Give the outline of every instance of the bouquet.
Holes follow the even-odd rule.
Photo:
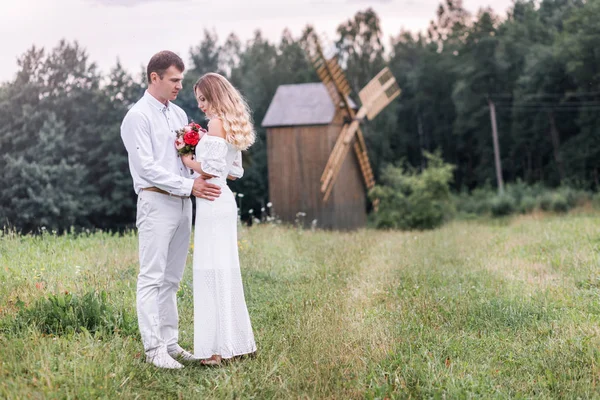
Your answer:
[[[207,131],[198,124],[192,121],[192,122],[186,125],[180,129],[176,132],[177,138],[175,142],[175,147],[177,148],[179,155],[194,155],[196,146],[199,142],[202,137]]]

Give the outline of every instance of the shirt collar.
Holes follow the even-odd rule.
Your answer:
[[[169,111],[171,104],[169,100],[166,105],[162,103],[153,96],[146,90],[144,94],[144,96],[149,104],[160,111]]]

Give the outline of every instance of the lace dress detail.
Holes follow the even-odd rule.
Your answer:
[[[233,160],[231,168],[229,172],[230,175],[238,179],[242,177],[244,172],[242,165],[242,158],[241,151],[237,150],[235,157]]]
[[[221,186],[221,196],[212,202],[204,199],[196,199],[196,220],[194,242],[193,275],[194,299],[194,355],[201,358],[208,358],[215,354],[227,358],[256,351],[256,346],[245,299],[240,269],[237,242],[237,207],[232,193],[226,184],[227,174],[238,177],[243,176],[243,169],[241,165],[241,153],[233,146],[220,137],[208,136],[203,137],[196,149],[196,158],[201,164],[203,171],[216,176],[208,181]]]
[[[196,153],[196,159],[200,160],[202,165],[202,170],[207,173],[222,178],[226,178],[225,171],[229,168],[228,174],[236,178],[242,178],[244,171],[242,165],[242,158],[241,151],[232,148],[234,147],[221,138],[212,136],[205,136],[206,140],[202,146],[198,146]],[[229,152],[233,150],[233,155]]]

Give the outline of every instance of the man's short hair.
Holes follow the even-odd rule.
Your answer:
[[[156,72],[159,76],[162,79],[166,70],[170,67],[174,66],[181,72],[185,71],[185,67],[182,59],[178,55],[173,52],[165,50],[158,53],[153,56],[150,60],[147,67],[147,80],[150,85],[151,81],[151,73]]]

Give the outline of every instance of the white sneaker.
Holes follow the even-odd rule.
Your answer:
[[[194,355],[180,347],[178,344],[177,344],[170,346],[168,349],[168,353],[172,358],[176,360],[188,362],[192,362],[199,361],[200,359],[194,356]]]
[[[171,357],[164,348],[161,348],[150,352],[146,354],[146,362],[151,363],[159,368],[168,369],[180,369],[184,366],[178,362]]]

